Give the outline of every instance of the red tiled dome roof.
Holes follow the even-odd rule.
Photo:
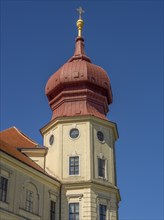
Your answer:
[[[75,52],[73,56],[56,72],[50,77],[47,83],[45,88],[45,92],[48,98],[53,114],[52,119],[62,116],[74,116],[78,114],[83,115],[94,115],[106,119],[106,114],[108,111],[108,104],[112,104],[112,93],[108,76],[104,69],[94,64],[92,64],[90,58],[85,55],[84,48],[84,41],[82,37],[77,37],[76,42]],[[80,107],[74,107],[78,105]]]

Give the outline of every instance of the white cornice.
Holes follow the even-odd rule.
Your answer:
[[[73,117],[62,117],[51,121],[43,127],[40,130],[40,131],[42,135],[42,136],[53,127],[59,125],[57,124],[65,123],[82,122],[87,121],[99,123],[101,125],[106,126],[112,128],[114,134],[115,140],[117,140],[119,136],[118,134],[117,125],[117,124],[111,121],[98,118],[99,117],[91,116],[75,116]]]

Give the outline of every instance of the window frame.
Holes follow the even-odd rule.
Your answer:
[[[104,144],[105,142],[105,137],[104,133],[100,130],[98,130],[96,136],[97,136],[97,140],[101,143]],[[99,134],[102,135],[103,139],[101,140],[100,138],[102,137],[99,137]]]
[[[78,218],[75,217],[78,217],[79,220],[80,218],[80,206],[79,202],[70,202],[69,205],[69,220],[76,220]],[[74,207],[75,212],[71,213],[70,210],[70,206],[73,205]],[[76,208],[75,205],[78,205],[78,212],[76,212]],[[70,215],[73,214],[73,215],[71,218]]]
[[[56,218],[56,202],[52,200],[50,200],[50,220],[55,220]],[[54,207],[52,209],[52,205],[53,203]]]
[[[26,191],[26,195],[25,206],[25,210],[29,212],[33,213],[33,210],[34,206],[33,208],[34,200],[34,192],[30,190],[27,188]]]
[[[103,204],[99,204],[99,220],[106,220],[107,218],[107,205]],[[103,211],[101,212],[102,209],[100,208],[104,208],[105,206],[105,216]]]
[[[1,181],[0,182],[0,201],[3,202],[7,203],[8,188],[9,182],[8,178],[4,177],[5,176],[0,176]]]
[[[69,134],[69,138],[72,140],[77,140],[80,136],[80,132],[78,128],[76,127],[74,127],[70,129]],[[72,138],[71,133],[73,130],[77,130],[78,132],[78,136],[77,137],[73,137]]]
[[[80,174],[80,156],[76,155],[76,156],[71,155],[70,157],[69,155],[68,162],[69,163],[68,170],[69,176],[79,176]],[[77,165],[75,163],[75,158],[78,158],[78,173],[76,173],[76,169]],[[74,161],[73,166],[71,166],[71,158],[74,158]],[[73,174],[71,171],[71,167],[75,168],[72,170],[74,170]]]
[[[106,175],[107,177],[106,173],[106,169],[107,165],[106,167],[107,164],[107,160],[103,158],[99,158],[98,156],[98,177],[106,179]],[[102,160],[104,164],[102,168]],[[101,175],[102,174],[104,175]]]

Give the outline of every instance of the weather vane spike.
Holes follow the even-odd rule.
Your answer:
[[[81,6],[80,7],[76,9],[78,11],[79,15],[79,20],[78,18],[76,25],[77,23],[78,31],[78,37],[82,37],[82,30],[84,23],[82,19],[82,14],[86,11],[83,10]]]
[[[82,14],[86,12],[82,9],[81,5],[80,7],[76,9],[78,11],[79,15],[79,19],[82,19]]]

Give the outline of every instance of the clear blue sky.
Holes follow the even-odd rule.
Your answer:
[[[119,210],[120,220],[163,220],[163,214],[163,119],[163,27],[163,10],[162,1],[56,1],[1,1],[1,99],[1,131],[14,125],[30,137],[42,144],[42,138],[38,130],[50,121],[51,113],[44,91],[45,85],[49,77],[63,64],[71,57],[74,51],[74,43],[77,33],[75,23],[78,16],[75,9],[81,5],[85,10],[84,18],[85,24],[84,28],[85,48],[87,54],[95,64],[102,66],[107,72],[111,80],[114,97],[114,101],[110,108],[109,119],[117,123],[120,137],[116,145],[117,153],[117,166],[118,184],[122,198]]]

